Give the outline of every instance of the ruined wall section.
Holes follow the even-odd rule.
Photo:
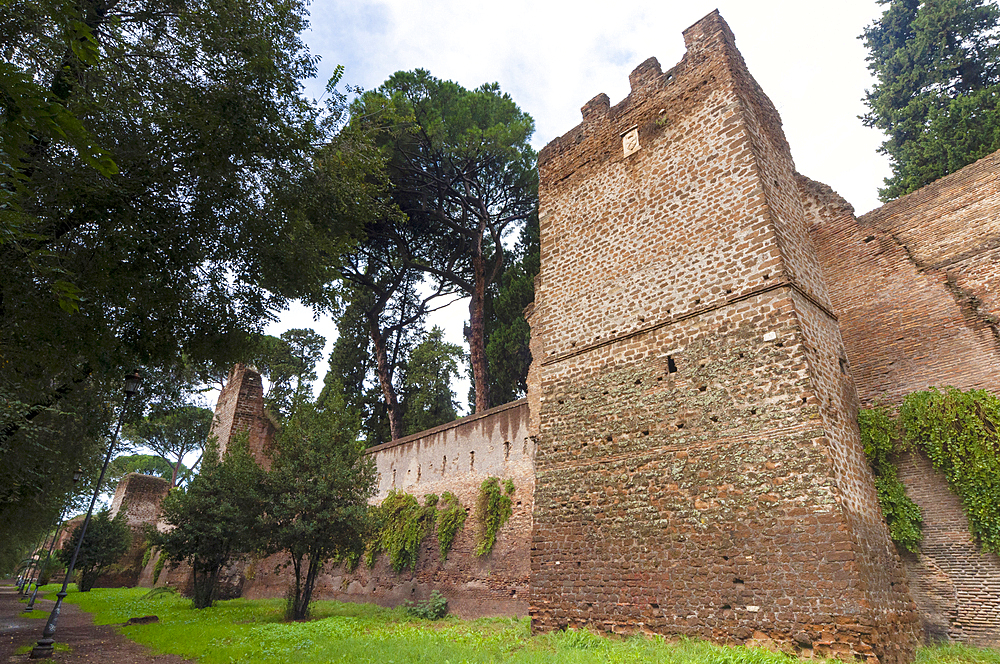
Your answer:
[[[115,518],[124,506],[126,510],[126,520],[129,527],[134,529],[141,528],[148,523],[156,523],[160,515],[160,504],[170,489],[170,482],[162,478],[136,473],[129,473],[119,482],[111,504],[110,513],[111,518]]]
[[[230,372],[218,398],[210,433],[217,438],[220,454],[224,454],[233,435],[245,432],[248,436],[249,451],[264,468],[270,468],[270,449],[278,430],[277,426],[265,409],[263,399],[264,394],[261,376],[256,370],[241,364],[236,364]]]
[[[723,641],[772,642],[807,653],[877,656],[883,661],[908,661],[913,653],[915,621],[904,585],[896,588],[885,569],[888,539],[873,543],[856,530],[851,508],[870,516],[871,490],[852,486],[872,479],[845,467],[858,437],[831,423],[831,417],[848,422],[844,399],[830,397],[851,381],[827,376],[831,363],[838,373],[836,324],[823,302],[825,293],[792,182],[790,159],[766,99],[746,100],[756,85],[737,80],[744,70],[724,21],[713,13],[684,33],[689,52],[676,67],[662,75],[654,59],[641,64],[631,75],[632,95],[613,108],[602,94],[583,107],[583,123],[540,153],[542,271],[531,328],[545,340],[540,373],[540,408],[532,563],[532,619],[542,629],[591,624],[603,629],[692,634]],[[817,309],[826,322],[809,324],[801,320],[808,307]],[[773,175],[779,181],[767,190],[761,178]]]
[[[380,475],[374,502],[381,502],[392,489],[409,492],[423,504],[425,494],[449,491],[457,495],[470,514],[446,561],[441,560],[436,536],[425,539],[416,570],[394,573],[384,553],[371,570],[363,562],[352,573],[332,564],[318,577],[314,598],[375,603],[392,606],[408,600],[424,600],[435,590],[447,597],[452,613],[471,618],[487,615],[525,615],[528,610],[529,554],[534,488],[534,443],[528,432],[528,403],[523,399],[370,449]],[[513,516],[500,531],[492,554],[475,557],[475,504],[481,483],[490,476],[514,481]],[[277,555],[245,566],[244,597],[282,597],[291,580],[290,570],[274,572],[284,558]]]
[[[135,473],[128,473],[119,483],[113,498],[110,510],[110,518],[115,518],[124,508],[126,521],[132,532],[132,541],[128,551],[116,564],[114,569],[102,575],[97,582],[98,587],[132,587],[141,584],[143,569],[142,561],[147,547],[147,537],[143,528],[148,524],[155,524],[162,532],[164,525],[159,522],[161,502],[170,490],[170,482],[162,478]]]

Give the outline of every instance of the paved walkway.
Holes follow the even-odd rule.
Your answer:
[[[57,643],[69,644],[69,652],[56,652],[50,661],[68,664],[147,664],[189,664],[193,661],[172,655],[154,655],[146,648],[127,639],[117,632],[116,626],[94,626],[91,615],[82,611],[75,605],[63,603],[55,636]],[[21,617],[26,604],[19,601],[16,587],[11,580],[0,581],[0,664],[35,662],[42,662],[46,660],[30,660],[27,654],[15,655],[16,650],[25,645],[34,644],[40,637],[45,624],[45,619]],[[38,599],[35,604],[35,614],[47,616],[55,602]]]

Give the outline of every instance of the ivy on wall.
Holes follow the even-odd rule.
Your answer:
[[[894,458],[897,453],[909,450],[919,450],[927,455],[935,469],[944,473],[951,489],[961,500],[969,519],[970,531],[984,550],[1000,554],[1000,399],[985,390],[964,391],[948,387],[941,391],[933,389],[907,394],[895,416],[889,409],[882,407],[859,412],[859,422],[866,455],[875,475],[879,497],[893,540],[907,550],[916,551],[920,538],[920,509],[905,495],[905,489],[897,478]]]
[[[477,533],[475,555],[482,556],[489,554],[493,549],[499,529],[505,524],[512,514],[512,502],[510,497],[516,491],[513,482],[509,479],[505,480],[503,490],[497,477],[489,477],[481,484],[476,504],[476,519],[479,525]]]
[[[421,506],[413,495],[393,489],[374,511],[378,527],[368,546],[366,562],[372,568],[379,553],[385,551],[395,572],[399,572],[406,568],[415,569],[418,559],[420,546],[427,534],[434,519],[438,497],[429,493],[425,498],[425,505]]]
[[[442,562],[446,560],[457,533],[463,528],[467,515],[466,511],[457,496],[446,490],[442,495],[439,504],[440,508],[437,512],[437,536],[439,543],[439,549]]]
[[[445,491],[440,498],[434,494],[427,494],[422,507],[412,494],[393,489],[380,504],[372,509],[373,524],[365,555],[366,566],[373,568],[380,553],[386,553],[394,571],[398,573],[407,568],[415,571],[422,542],[433,531],[437,536],[441,561],[445,561],[459,532],[464,528],[468,512],[455,494]],[[501,482],[497,477],[489,477],[481,484],[476,503],[476,519],[479,525],[476,534],[474,556],[486,556],[492,551],[498,531],[512,515],[512,502],[510,497],[516,490],[510,478]],[[358,560],[344,560],[347,570],[352,571]]]

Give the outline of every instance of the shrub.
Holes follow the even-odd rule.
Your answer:
[[[446,616],[448,612],[448,602],[441,593],[435,590],[431,593],[429,599],[416,602],[406,602],[404,605],[407,614],[417,618],[428,620],[437,620]]]

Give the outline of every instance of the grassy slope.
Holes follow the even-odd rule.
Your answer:
[[[98,624],[124,623],[128,618],[154,614],[160,617],[160,623],[122,628],[123,635],[158,651],[181,655],[207,664],[241,662],[256,664],[294,662],[408,663],[467,663],[565,664],[648,663],[671,664],[788,664],[797,660],[764,650],[719,647],[700,641],[684,640],[672,643],[660,638],[608,639],[583,631],[531,636],[527,619],[488,619],[465,621],[449,618],[434,623],[410,618],[401,609],[389,610],[375,606],[319,601],[312,603],[313,621],[298,623],[282,623],[282,599],[249,601],[241,599],[217,603],[215,607],[198,611],[185,599],[170,594],[145,599],[146,588],[128,589],[95,589],[88,594],[72,593],[66,600],[93,614]],[[1000,651],[952,646],[921,649],[916,664],[1000,664]]]

